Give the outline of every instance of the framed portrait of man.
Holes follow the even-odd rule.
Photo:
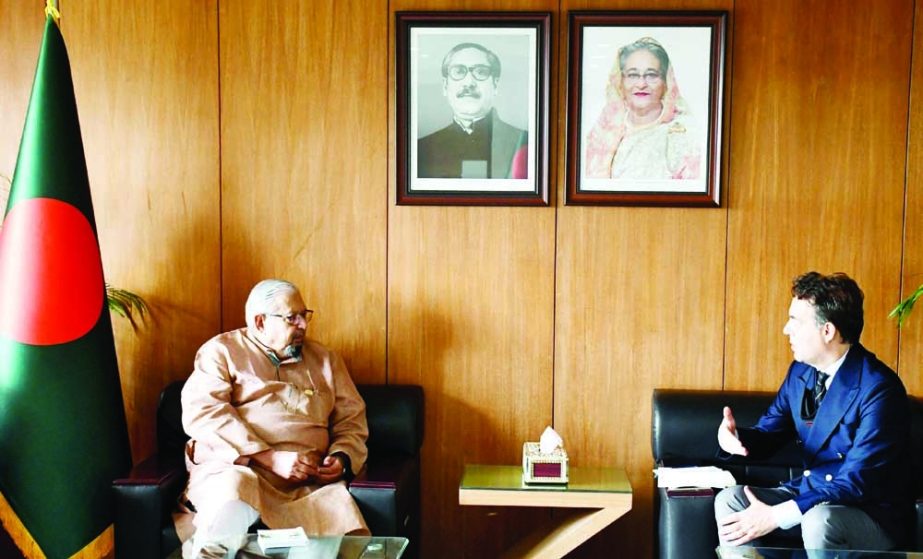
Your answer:
[[[550,13],[397,12],[396,16],[397,182],[397,204],[414,205],[549,205],[547,166],[549,85],[548,81]]]
[[[568,122],[566,204],[676,206],[721,206],[722,130],[726,12],[709,12],[571,12],[569,23]]]

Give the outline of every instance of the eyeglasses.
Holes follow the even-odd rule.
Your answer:
[[[635,71],[630,71],[622,75],[626,83],[631,84],[636,84],[642,79],[649,85],[654,85],[660,82],[663,78],[660,72],[649,71],[642,74]]]
[[[281,314],[267,313],[266,316],[281,318],[287,323],[291,325],[296,325],[299,318],[303,320],[306,324],[311,322],[314,311],[310,309],[306,309],[299,312],[292,313],[285,315]]]
[[[492,73],[491,67],[488,65],[480,65],[468,66],[459,64],[448,66],[448,77],[455,81],[459,81],[465,78],[468,75],[469,71],[476,81],[484,81],[491,77]]]

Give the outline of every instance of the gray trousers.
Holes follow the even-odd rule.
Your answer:
[[[801,525],[774,532],[795,540],[800,536],[806,549],[843,549],[885,551],[894,549],[897,545],[874,520],[860,509],[843,505],[819,504],[803,514]],[[743,490],[743,486],[733,486],[723,490],[715,497],[715,516],[718,521],[729,514],[743,510],[749,506],[749,501]],[[759,500],[769,505],[775,505],[794,498],[795,493],[787,488],[760,488],[751,486],[750,489]],[[761,545],[759,538],[744,545],[757,547]],[[721,541],[721,545],[729,545],[725,542]]]

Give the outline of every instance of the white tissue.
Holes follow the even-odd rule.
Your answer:
[[[557,432],[552,427],[548,426],[541,435],[539,446],[540,452],[544,454],[550,454],[559,448],[563,448],[563,440]]]

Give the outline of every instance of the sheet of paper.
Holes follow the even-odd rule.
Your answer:
[[[667,467],[661,467],[654,470],[659,488],[670,488],[689,487],[722,488],[737,485],[736,481],[730,472],[714,466],[705,467],[681,467],[677,468]]]
[[[261,530],[257,530],[257,542],[259,546],[264,552],[270,549],[304,546],[308,544],[308,539],[302,527],[283,529]]]

